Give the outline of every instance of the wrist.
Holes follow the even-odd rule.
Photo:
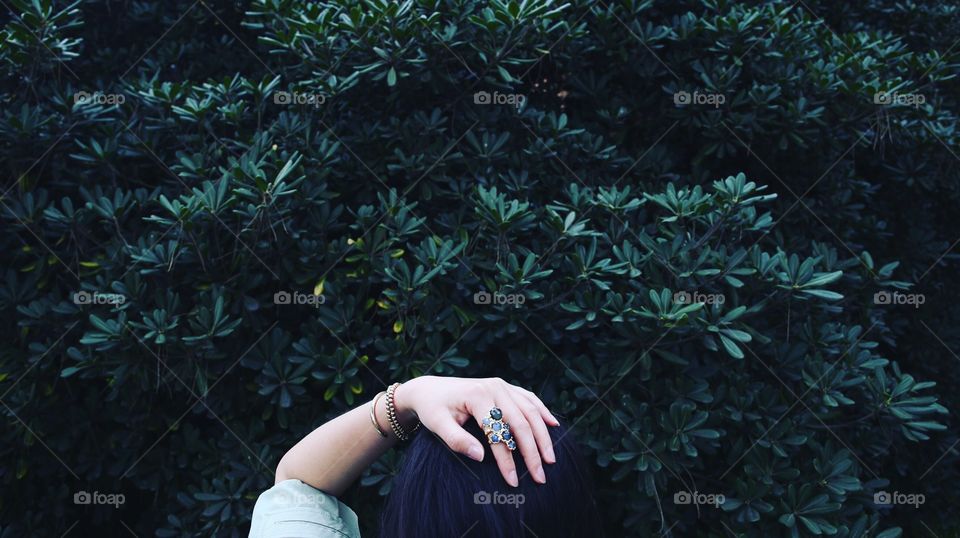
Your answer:
[[[418,388],[420,377],[400,384],[394,391],[394,404],[397,418],[403,428],[408,430],[414,427],[419,421],[415,403],[417,395],[419,392]]]

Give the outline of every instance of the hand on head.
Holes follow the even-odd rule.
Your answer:
[[[436,434],[453,450],[478,461],[483,461],[485,451],[481,443],[462,426],[469,420],[473,420],[483,429],[485,418],[492,424],[499,422],[506,424],[509,432],[505,439],[501,430],[487,429],[496,436],[487,436],[492,440],[491,449],[503,477],[512,486],[516,487],[519,483],[512,451],[508,446],[508,440],[513,440],[534,480],[545,484],[546,478],[542,463],[553,464],[556,460],[548,426],[558,426],[559,422],[534,393],[506,382],[499,378],[474,379],[447,377],[422,376],[402,384],[396,391],[396,404],[399,411],[409,410],[416,414],[423,426]],[[503,416],[498,420],[490,414],[495,407]]]

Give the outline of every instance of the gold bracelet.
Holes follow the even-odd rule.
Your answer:
[[[375,411],[378,399],[386,392],[382,391],[376,395],[372,402],[370,410],[370,418],[372,423],[374,427],[381,437],[387,438],[388,436],[379,425],[378,420],[377,422]]]
[[[387,388],[386,393],[386,405],[388,417],[388,421],[396,437],[401,441],[407,441],[410,437],[420,426],[419,422],[408,432],[404,431],[396,415],[396,410],[394,398],[394,394],[397,387],[400,386],[400,383],[394,383]]]

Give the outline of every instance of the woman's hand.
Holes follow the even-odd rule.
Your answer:
[[[556,462],[547,426],[560,425],[535,394],[497,378],[479,379],[423,376],[401,384],[394,392],[396,416],[405,431],[410,431],[418,418],[424,427],[435,433],[453,450],[479,461],[484,457],[483,444],[461,426],[472,418],[480,426],[493,407],[499,407],[533,479],[544,484],[546,477],[541,464]],[[386,422],[387,413],[385,397],[378,397],[325,423],[303,438],[285,454],[277,466],[275,482],[298,479],[322,491],[338,497],[374,461],[398,441]],[[512,452],[502,443],[496,443],[490,448],[507,483],[516,487],[519,483]]]
[[[482,444],[461,426],[472,418],[482,429],[482,419],[487,418],[491,409],[496,406],[502,410],[504,422],[508,424],[528,470],[535,481],[544,484],[546,480],[541,461],[551,464],[556,461],[547,425],[556,426],[560,424],[534,393],[508,383],[499,378],[476,379],[448,377],[422,376],[404,383],[395,392],[396,409],[401,420],[415,414],[424,427],[435,433],[453,450],[479,461],[485,456]],[[503,443],[495,443],[490,448],[507,483],[515,487],[519,484],[512,453]]]

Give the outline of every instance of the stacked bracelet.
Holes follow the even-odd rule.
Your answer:
[[[388,420],[392,430],[397,438],[402,441],[409,440],[410,436],[420,427],[419,421],[408,433],[404,431],[399,422],[396,415],[395,399],[394,394],[396,389],[401,383],[394,383],[387,388],[386,393],[386,404]]]
[[[376,405],[379,399],[385,393],[382,391],[376,395],[372,402],[370,412],[370,418],[373,425],[377,432],[384,438],[389,437],[383,430],[380,426],[376,418],[375,409],[376,409]]]

